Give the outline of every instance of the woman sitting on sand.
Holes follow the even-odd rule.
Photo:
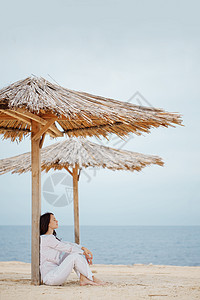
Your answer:
[[[100,285],[104,284],[103,282],[94,277],[89,267],[92,263],[93,256],[91,252],[86,248],[74,243],[62,242],[57,238],[55,230],[58,226],[58,222],[53,214],[54,213],[44,213],[40,218],[40,266],[41,278],[44,284],[49,285],[59,285],[63,284],[74,268],[76,273],[80,279],[80,285]],[[63,251],[65,254],[61,255]]]

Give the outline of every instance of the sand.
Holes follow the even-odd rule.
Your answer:
[[[173,266],[151,265],[134,265],[130,266],[120,265],[93,265],[91,268],[93,272],[98,278],[103,279],[109,282],[107,286],[79,286],[78,280],[74,271],[63,286],[49,286],[43,285],[37,286],[31,285],[31,268],[29,263],[27,263],[12,261],[14,262],[0,262],[0,299],[5,300],[14,299],[19,300],[23,299],[27,300],[38,299],[50,300],[52,299],[56,300],[87,299],[101,299],[105,300],[114,299],[120,299],[124,300],[131,299],[177,299],[186,300],[200,299],[200,267],[187,267]]]

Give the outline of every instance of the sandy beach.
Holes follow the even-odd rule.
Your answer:
[[[93,265],[91,268],[94,274],[100,278],[105,280],[109,283],[105,286],[90,286],[80,287],[76,275],[73,271],[66,282],[63,286],[48,286],[44,285],[38,286],[31,285],[31,267],[29,263],[11,261],[13,262],[0,262],[0,284],[1,300],[22,299],[53,299],[57,300],[72,299],[135,299],[179,299],[184,300],[200,299],[200,267],[190,267],[151,265],[133,265],[129,266],[121,265]]]

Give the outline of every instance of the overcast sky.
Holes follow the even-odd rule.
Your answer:
[[[164,1],[160,0],[142,1],[124,0],[78,1],[74,0],[12,1],[1,1],[0,26],[1,45],[0,50],[0,88],[31,75],[42,76],[67,88],[88,92],[125,101],[138,92],[153,106],[173,112],[180,112],[183,116],[184,127],[152,129],[151,134],[140,137],[133,137],[124,145],[118,142],[117,147],[147,154],[155,154],[161,156],[165,162],[165,167],[153,166],[145,168],[141,173],[120,172],[90,170],[82,174],[79,185],[80,211],[80,225],[200,225],[200,172],[199,159],[200,141],[199,134],[200,96],[200,20],[199,16],[200,1],[172,0]],[[31,174],[17,175],[6,174],[0,177],[1,200],[0,224],[31,224]],[[43,185],[50,175],[42,175],[42,212],[50,211],[54,212],[61,225],[73,225],[73,209],[72,204],[62,207],[55,207],[48,203],[43,194]],[[30,137],[19,144],[0,139],[0,159],[30,151]],[[143,105],[148,104],[138,94],[132,100],[132,104],[141,101]],[[44,146],[54,142],[46,138]],[[120,141],[111,139],[110,145]]]

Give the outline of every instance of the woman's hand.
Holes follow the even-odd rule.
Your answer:
[[[84,251],[83,255],[84,254],[89,265],[93,265],[92,264],[93,255],[91,251],[84,247],[80,248]]]

